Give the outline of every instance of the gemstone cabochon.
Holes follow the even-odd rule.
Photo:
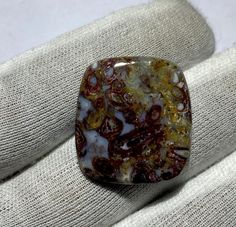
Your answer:
[[[191,110],[189,94],[185,78],[179,67],[170,61],[149,57],[121,57],[105,59],[97,62],[89,66],[86,71],[82,80],[78,102],[75,137],[80,169],[85,175],[91,179],[106,182],[125,184],[142,183],[156,183],[162,180],[168,180],[180,174],[185,165],[190,154],[191,134]]]

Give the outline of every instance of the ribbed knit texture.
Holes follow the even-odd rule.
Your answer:
[[[216,183],[233,187],[234,182],[228,181],[229,177],[223,181],[226,173],[231,173],[233,167],[218,164],[206,171],[205,170],[231,153],[236,149],[235,123],[236,115],[236,85],[235,81],[236,69],[236,48],[214,57],[185,71],[191,97],[193,114],[193,139],[192,152],[189,164],[182,175],[173,180],[156,184],[128,186],[116,185],[103,185],[91,182],[84,177],[79,169],[74,140],[71,136],[73,132],[76,104],[81,77],[87,65],[100,58],[123,55],[141,55],[161,57],[177,62],[185,69],[209,57],[214,50],[214,39],[212,33],[201,16],[184,0],[161,0],[148,4],[123,10],[92,24],[68,33],[41,47],[28,52],[0,66],[0,178],[10,177],[0,184],[0,226],[65,226],[110,226],[115,223],[122,226],[154,226],[165,223],[171,226],[175,225],[175,217],[171,212],[187,213],[192,220],[194,209],[198,201],[205,202],[207,197],[203,192],[203,186],[209,184],[206,192],[220,193]],[[191,179],[170,198],[179,198],[172,201],[163,212],[158,208],[146,214],[149,207],[141,208],[165,191],[174,189],[178,183]],[[19,175],[8,177],[18,170],[23,171]],[[23,170],[22,168],[35,161],[33,165]],[[231,190],[223,193],[232,197]],[[222,183],[212,179],[218,176]],[[181,215],[176,222],[181,224]],[[226,164],[233,163],[224,160]],[[158,206],[159,200],[153,206]],[[44,154],[48,154],[39,160]]]

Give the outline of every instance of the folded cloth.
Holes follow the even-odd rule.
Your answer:
[[[193,149],[188,170],[181,176],[172,181],[154,185],[122,186],[102,185],[89,182],[81,173],[78,166],[74,138],[70,138],[74,130],[74,123],[77,97],[82,74],[88,64],[101,58],[123,55],[142,55],[166,58],[177,63],[186,69],[207,58],[211,55],[214,49],[214,39],[211,31],[201,16],[184,0],[159,0],[149,4],[125,9],[92,24],[66,34],[43,46],[28,52],[0,66],[0,175],[2,179],[8,177],[0,186],[0,223],[5,226],[109,226],[138,210],[157,196],[164,190],[169,189],[180,181],[186,180],[202,171],[232,151],[228,146],[235,119],[232,107],[236,107],[233,98],[233,82],[230,76],[222,80],[213,73],[205,74],[201,64],[198,69],[192,68],[195,73],[186,72],[192,99],[193,117]],[[20,174],[10,177],[10,175],[35,161],[34,165],[24,169]],[[219,90],[220,85],[229,87],[230,89]],[[227,147],[224,154],[221,150],[221,146]],[[227,85],[222,85],[222,81],[227,81]],[[225,119],[229,121],[224,128]],[[219,108],[219,103],[225,107]],[[41,157],[51,151],[43,158]],[[230,99],[225,98],[231,95]]]

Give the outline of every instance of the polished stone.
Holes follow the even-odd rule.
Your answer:
[[[173,63],[165,60],[148,57],[121,57],[115,58],[105,59],[95,63],[88,67],[83,78],[80,89],[76,122],[76,145],[79,161],[80,168],[85,175],[91,179],[106,182],[129,184],[136,183],[154,183],[164,180],[168,180],[180,174],[185,165],[190,153],[191,115],[190,100],[187,85],[183,74],[179,67]]]

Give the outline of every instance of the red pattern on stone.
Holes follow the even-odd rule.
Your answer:
[[[179,68],[174,64],[168,61],[160,59],[140,57],[123,57],[102,60],[88,67],[86,71],[81,85],[75,132],[76,144],[80,167],[83,173],[88,177],[95,180],[124,184],[158,182],[162,180],[168,180],[179,175],[185,165],[190,152],[191,115],[190,100],[187,85],[183,74]]]

